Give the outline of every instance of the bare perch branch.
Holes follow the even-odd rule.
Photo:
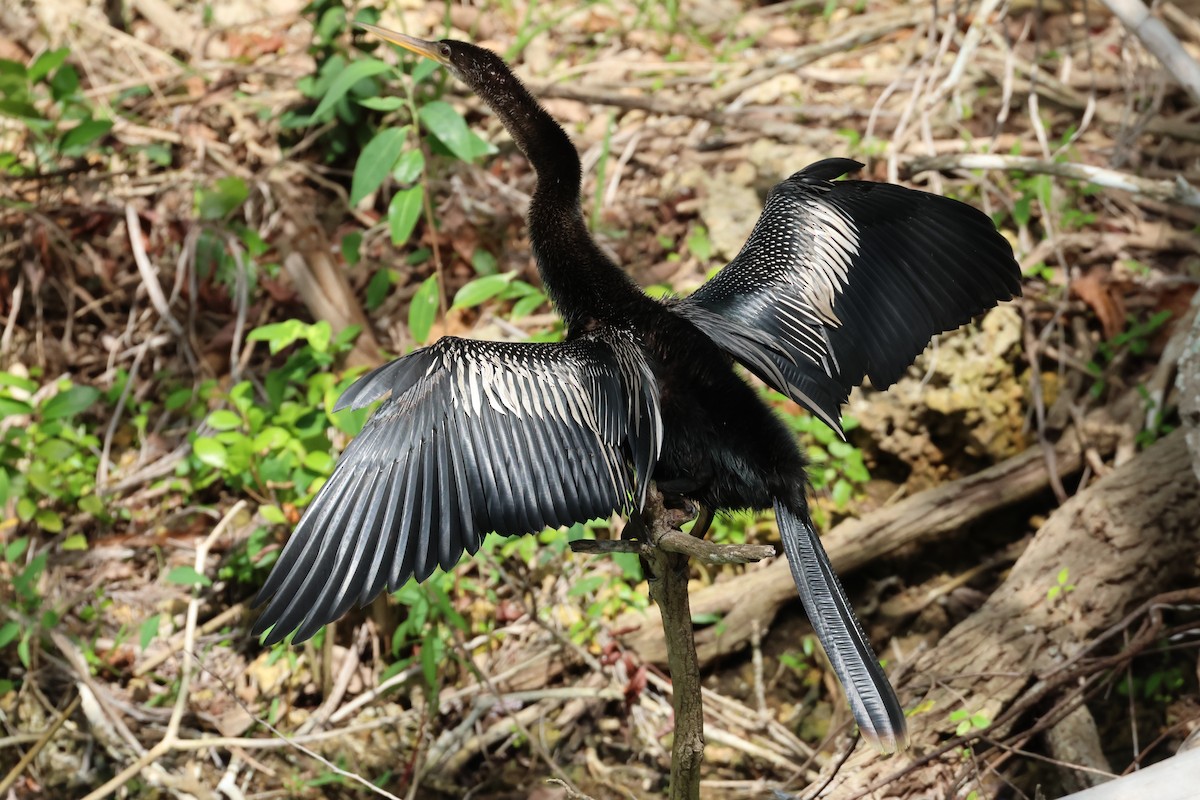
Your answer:
[[[765,545],[739,544],[721,545],[697,538],[678,530],[668,528],[659,535],[653,544],[632,540],[578,540],[570,542],[572,552],[588,554],[633,553],[649,557],[654,547],[670,552],[685,555],[711,565],[738,564],[756,562],[776,555],[776,548]]]

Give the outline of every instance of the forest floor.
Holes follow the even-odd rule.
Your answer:
[[[304,645],[262,648],[249,633],[251,601],[292,525],[364,415],[333,413],[335,397],[365,368],[441,335],[552,340],[563,333],[537,281],[522,221],[534,176],[494,117],[452,80],[348,28],[347,14],[420,36],[470,39],[502,52],[578,144],[585,170],[584,213],[601,244],[650,292],[690,292],[739,250],[772,184],[821,157],[858,158],[864,179],[896,181],[967,201],[989,213],[1015,248],[1025,296],[941,338],[890,391],[856,390],[847,409],[848,444],[776,395],[773,399],[812,457],[814,512],[865,626],[914,721],[914,752],[882,761],[854,738],[844,699],[802,613],[783,562],[693,570],[693,609],[703,670],[708,748],[701,796],[1053,796],[1170,756],[1200,725],[1196,487],[1181,445],[1174,377],[1200,276],[1200,108],[1100,4],[836,2],[568,2],[388,3],[383,13],[335,1],[43,0],[0,8],[0,757],[0,795],[32,797],[297,797],[650,798],[664,794],[673,722],[661,637],[637,559],[571,555],[567,539],[616,534],[620,520],[487,543],[480,555],[349,615]],[[773,518],[743,514],[715,523],[716,541],[778,544]],[[1200,58],[1200,9],[1181,0],[1155,9],[1194,58]]]

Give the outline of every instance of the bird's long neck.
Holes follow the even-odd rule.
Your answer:
[[[645,294],[601,250],[586,227],[580,206],[581,164],[577,151],[566,133],[514,76],[491,75],[486,92],[479,93],[498,116],[536,172],[537,182],[528,213],[529,234],[543,284],[569,329],[574,330],[599,322],[616,321],[625,305],[643,299]]]

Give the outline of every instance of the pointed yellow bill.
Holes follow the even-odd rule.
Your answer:
[[[438,42],[424,40],[401,33],[388,30],[371,24],[356,22],[355,25],[371,33],[384,40],[395,44],[441,64],[445,65],[449,62],[439,51]]]

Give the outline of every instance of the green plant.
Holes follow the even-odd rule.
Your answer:
[[[991,725],[990,717],[981,712],[972,713],[964,709],[959,709],[950,713],[948,720],[956,725],[955,736],[964,736],[973,730],[982,731]]]
[[[177,470],[178,477],[190,482],[190,490],[201,490],[219,481],[234,492],[248,494],[259,503],[258,513],[270,526],[294,523],[299,509],[308,503],[333,469],[334,458],[327,432],[331,427],[346,435],[356,435],[365,421],[367,410],[332,411],[337,399],[357,374],[356,370],[338,378],[329,371],[336,358],[350,349],[358,330],[349,328],[335,337],[327,321],[310,324],[291,320],[254,329],[247,337],[249,342],[264,341],[273,355],[293,347],[283,364],[267,373],[261,389],[250,381],[241,381],[224,394],[202,386],[202,402],[223,402],[225,406],[206,413],[205,421],[211,432],[192,434],[192,454]],[[220,578],[252,582],[273,560],[257,558],[268,541],[268,528],[255,529],[243,548],[222,566]],[[167,396],[167,407],[181,407],[196,400],[190,389],[181,389]],[[182,574],[177,582],[187,582]]]
[[[1176,427],[1166,421],[1174,414],[1175,409],[1165,408],[1152,396],[1144,384],[1139,384],[1135,387],[1143,401],[1143,406],[1147,416],[1146,427],[1135,435],[1135,443],[1139,449],[1145,449],[1173,431]]]
[[[1047,591],[1047,600],[1052,602],[1058,597],[1074,591],[1076,587],[1073,583],[1068,583],[1069,575],[1069,568],[1064,567],[1057,573],[1055,586],[1050,587]]]
[[[864,463],[862,451],[842,439],[823,422],[811,414],[791,412],[783,415],[784,420],[800,438],[809,462],[808,475],[814,490],[819,494],[826,491],[835,509],[844,510],[855,493],[855,489],[869,482],[871,476]],[[860,425],[853,416],[845,415],[842,420],[843,430],[848,434]],[[768,397],[777,405],[783,404],[785,408],[789,407],[783,395],[767,390]],[[826,524],[826,520],[816,518],[819,509],[814,508],[814,519],[820,524]]]
[[[1104,391],[1107,385],[1105,377],[1107,367],[1111,365],[1122,351],[1135,356],[1141,355],[1148,349],[1151,339],[1172,316],[1171,311],[1163,310],[1154,314],[1146,321],[1139,321],[1133,316],[1128,317],[1126,329],[1108,340],[1099,342],[1096,347],[1095,355],[1086,365],[1087,372],[1096,380],[1090,390],[1092,396],[1098,398]]]
[[[393,594],[393,598],[407,610],[405,616],[392,635],[392,653],[397,659],[380,678],[384,680],[418,661],[427,688],[435,702],[442,683],[447,678],[444,660],[455,653],[449,642],[454,635],[470,633],[470,624],[454,607],[450,599],[451,593],[457,594],[455,586],[457,579],[455,573],[438,571],[421,584],[412,579]]]
[[[113,127],[113,121],[99,116],[83,94],[78,71],[68,62],[69,48],[64,47],[42,53],[27,66],[15,61],[0,58],[0,115],[14,119],[26,129],[30,138],[16,151],[0,152],[0,171],[15,177],[45,172],[48,167],[57,167],[65,160],[77,158],[93,150]]]
[[[56,381],[53,386],[41,387],[36,381],[7,372],[0,372],[0,508],[13,501],[17,520],[21,523],[32,523],[46,533],[57,534],[65,529],[63,514],[80,511],[97,517],[105,514],[105,505],[95,492],[95,480],[99,459],[100,440],[77,418],[100,400],[101,392],[91,386],[74,385],[67,380]],[[82,534],[74,533],[63,542],[64,549],[86,549],[87,543]]]
[[[1185,668],[1166,660],[1167,654],[1163,653],[1164,659],[1161,665],[1144,677],[1137,674],[1127,675],[1118,682],[1117,689],[1122,696],[1139,696],[1144,700],[1162,705],[1167,705],[1175,701],[1185,690],[1187,683]]]
[[[23,536],[12,540],[4,547],[4,571],[12,576],[9,589],[0,593],[6,606],[12,609],[14,617],[0,625],[0,650],[16,641],[17,653],[22,664],[28,669],[32,666],[31,641],[39,623],[37,615],[41,608],[43,600],[39,585],[47,563],[47,554],[45,550],[26,558],[31,542],[31,537]],[[56,618],[44,618],[40,621],[53,625]]]

